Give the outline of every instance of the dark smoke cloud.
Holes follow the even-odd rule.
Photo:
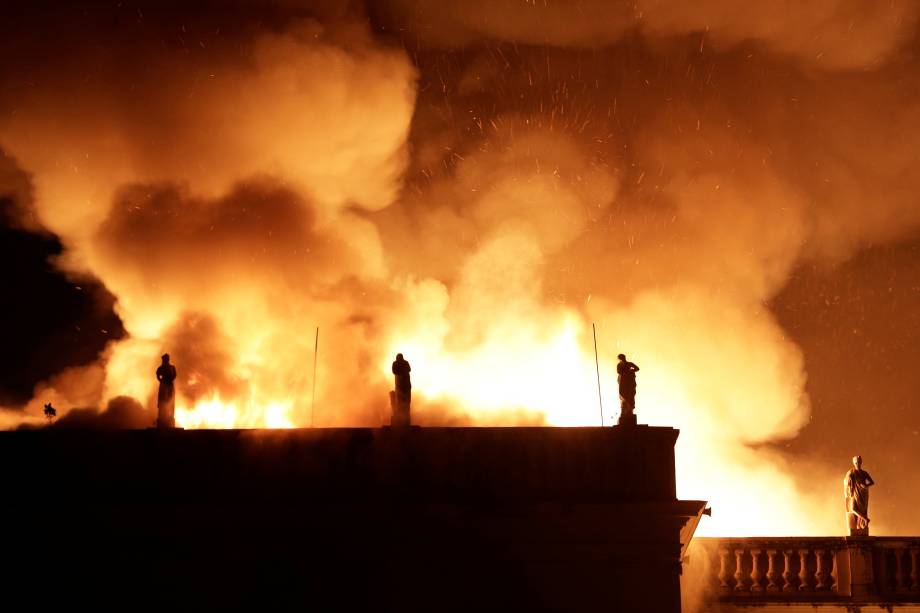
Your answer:
[[[183,286],[183,295],[206,294],[239,278],[255,275],[280,279],[282,286],[301,289],[329,282],[327,275],[333,261],[337,263],[335,272],[357,267],[357,262],[350,265],[347,247],[330,235],[318,232],[312,205],[296,192],[270,179],[259,179],[238,183],[226,196],[214,199],[197,197],[184,188],[173,185],[134,185],[120,189],[96,237],[96,245],[100,253],[111,262],[116,277],[151,288]]]
[[[28,175],[5,150],[0,149],[0,195],[3,199],[3,207],[0,213],[0,223],[9,230],[18,230],[31,231],[37,234],[42,234],[43,230],[35,217],[35,211],[33,205],[33,189]]]
[[[64,416],[51,425],[56,429],[141,429],[155,426],[156,413],[145,408],[135,398],[120,396],[111,399],[103,411],[93,408],[76,408],[71,410]]]
[[[122,323],[113,311],[114,298],[98,280],[87,275],[66,275],[55,267],[53,260],[62,253],[62,245],[56,236],[42,229],[33,215],[31,186],[27,174],[17,167],[14,161],[0,150],[0,259],[4,264],[0,273],[0,319],[3,323],[0,362],[0,406],[11,408],[21,406],[32,398],[36,385],[63,370],[95,362],[108,344],[123,337]]]

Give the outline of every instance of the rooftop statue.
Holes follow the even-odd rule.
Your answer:
[[[617,375],[621,408],[621,413],[619,421],[619,425],[634,425],[636,421],[635,415],[636,377],[635,373],[640,370],[636,364],[626,360],[625,354],[618,354]]]
[[[394,385],[395,389],[391,394],[391,405],[393,412],[391,424],[395,426],[402,425],[407,427],[410,423],[410,416],[411,394],[412,389],[410,372],[411,368],[409,362],[404,359],[403,354],[399,353],[392,365],[392,372],[394,376]]]
[[[852,458],[853,467],[846,473],[844,480],[844,493],[848,526],[850,536],[868,536],[868,525],[870,520],[868,515],[869,493],[869,487],[875,484],[869,473],[861,468],[862,462],[861,456],[857,455]]]
[[[164,354],[161,359],[161,364],[156,371],[156,376],[159,383],[157,402],[158,413],[157,420],[157,428],[175,428],[175,387],[174,382],[177,375],[176,367],[170,363],[170,358],[168,354]]]

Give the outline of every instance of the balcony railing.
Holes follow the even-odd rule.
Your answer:
[[[691,555],[705,555],[703,566],[708,593],[720,601],[747,602],[771,601],[802,602],[836,601],[874,603],[920,602],[920,537],[752,538],[699,538]]]

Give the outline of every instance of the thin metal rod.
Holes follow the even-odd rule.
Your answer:
[[[315,400],[316,378],[318,347],[318,341],[319,329],[317,326],[315,336],[314,358],[313,371],[313,379],[311,401],[311,413],[310,428],[314,427],[314,410]]]
[[[600,380],[599,371],[599,364],[597,347],[596,332],[595,324],[592,321],[592,329],[594,341],[594,347],[596,363],[597,379],[599,402],[600,413],[601,421],[602,428],[604,424],[603,415],[603,411]]]

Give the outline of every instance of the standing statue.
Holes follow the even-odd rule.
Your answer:
[[[158,428],[175,428],[175,387],[174,382],[177,375],[176,367],[170,363],[170,358],[168,354],[162,355],[162,362],[156,371],[156,375],[159,385],[157,404],[158,409],[157,424]]]
[[[861,469],[862,457],[858,455],[852,458],[853,467],[846,473],[844,480],[844,492],[846,507],[846,514],[850,536],[868,536],[868,530],[869,518],[868,514],[869,492],[868,488],[875,483],[867,471]]]
[[[391,406],[393,413],[391,425],[410,425],[410,417],[411,393],[412,388],[410,375],[411,369],[409,362],[404,359],[403,354],[399,353],[392,365],[392,372],[394,375],[395,391],[391,393]]]
[[[634,425],[636,422],[635,413],[636,377],[635,373],[639,371],[639,367],[635,364],[626,360],[625,354],[618,354],[617,376],[621,406],[621,413],[619,421],[619,425]]]

